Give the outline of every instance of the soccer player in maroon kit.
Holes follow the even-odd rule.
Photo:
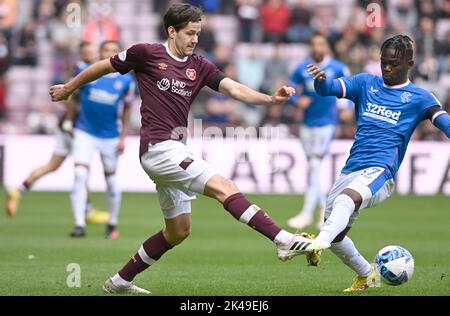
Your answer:
[[[292,87],[283,86],[277,90],[274,96],[262,94],[224,76],[216,66],[203,57],[193,54],[201,29],[202,10],[188,4],[175,4],[169,8],[164,17],[164,25],[168,38],[165,44],[137,44],[111,58],[97,62],[66,84],[52,86],[49,91],[53,101],[65,100],[79,87],[108,73],[115,72],[126,73],[134,69],[142,100],[141,110],[140,153],[140,161],[144,170],[155,183],[159,200],[165,219],[165,228],[147,239],[127,264],[117,273],[105,282],[103,289],[108,292],[121,292],[150,293],[131,283],[135,276],[150,266],[166,252],[186,238],[191,230],[191,200],[195,198],[195,192],[217,199],[232,216],[253,228],[274,242],[277,248],[278,258],[284,261],[300,254],[305,254],[313,259],[317,254],[311,246],[311,239],[289,233],[276,225],[264,211],[246,199],[233,182],[221,176],[206,162],[191,153],[184,143],[189,109],[196,96],[202,87],[207,86],[244,103],[266,105],[280,105],[296,92]],[[323,249],[327,246],[319,245]]]

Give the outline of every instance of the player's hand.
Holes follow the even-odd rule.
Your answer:
[[[65,85],[63,84],[59,84],[50,87],[49,92],[52,101],[55,102],[59,101],[68,100],[72,93],[72,91],[69,91]]]
[[[324,71],[319,67],[315,65],[311,64],[310,64],[308,65],[307,66],[307,71],[314,80],[324,81],[326,80],[326,76]]]
[[[280,105],[286,102],[289,98],[295,94],[295,90],[293,87],[283,86],[277,90],[272,98],[272,100],[271,104],[274,105]]]
[[[312,101],[312,98],[307,96],[302,96],[298,98],[297,105],[299,108],[304,110],[305,109],[309,107]]]
[[[120,138],[117,146],[117,150],[119,154],[123,154],[125,149],[125,140],[121,138]]]

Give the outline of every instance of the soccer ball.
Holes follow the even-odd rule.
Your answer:
[[[375,264],[378,271],[383,282],[389,285],[397,286],[406,282],[412,277],[414,270],[414,260],[410,252],[404,248],[400,246],[396,245],[391,245],[383,248],[378,252],[375,258]]]

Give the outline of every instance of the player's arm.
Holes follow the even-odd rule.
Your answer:
[[[291,96],[295,94],[295,89],[287,86],[283,86],[278,89],[273,96],[261,93],[250,88],[246,86],[227,77],[225,77],[220,81],[218,89],[220,92],[236,100],[249,104],[263,105],[267,106],[274,105],[280,105],[287,101]]]
[[[64,120],[61,127],[63,131],[68,133],[72,135],[73,133],[73,127],[77,116],[78,110],[78,103],[75,99],[77,98],[71,98],[65,103],[67,111],[65,115]]]
[[[122,124],[121,133],[119,137],[118,150],[119,154],[123,153],[125,149],[125,139],[129,129],[129,125],[131,114],[131,109],[132,105],[126,102],[124,104],[122,115]]]
[[[112,65],[109,58],[97,62],[88,67],[75,77],[66,84],[61,84],[50,87],[50,95],[53,101],[60,101],[67,100],[73,92],[85,84],[95,80],[108,73],[117,72],[117,71]]]
[[[326,96],[332,96],[341,97],[345,94],[343,90],[343,86],[339,80],[340,79],[328,79],[324,71],[319,67],[315,65],[311,64],[306,67],[308,72],[314,80],[314,87],[316,91],[319,95]]]
[[[299,66],[293,73],[291,76],[289,83],[293,85],[293,86],[297,88],[297,93],[290,98],[290,102],[291,102],[298,107],[303,110],[307,108],[311,103],[313,98],[303,95],[303,91],[305,90],[304,82],[302,77],[301,74],[304,68]]]
[[[438,105],[431,107],[427,112],[427,116],[435,126],[441,130],[449,139],[450,137],[450,115]]]

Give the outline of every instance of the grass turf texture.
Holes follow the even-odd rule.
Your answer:
[[[116,240],[104,240],[104,226],[88,226],[86,239],[74,239],[67,237],[73,226],[68,193],[30,192],[22,199],[17,216],[10,220],[4,213],[0,213],[0,295],[103,295],[101,287],[106,278],[114,274],[130,257],[147,237],[161,229],[163,222],[155,194],[123,194],[122,207],[119,226],[121,236]],[[306,266],[304,257],[300,256],[291,261],[283,263],[276,259],[274,246],[266,239],[242,224],[236,222],[216,201],[200,196],[193,204],[193,232],[187,240],[166,254],[152,267],[137,277],[136,284],[152,291],[154,295],[345,295],[342,290],[351,284],[354,274],[329,251],[324,253],[321,265],[317,268]],[[420,197],[396,195],[374,209],[365,210],[349,234],[362,254],[371,261],[379,249],[390,244],[400,244],[411,252],[415,260],[416,268],[413,278],[406,284],[396,287],[384,285],[357,295],[450,295],[450,226],[449,196]],[[294,195],[248,195],[250,199],[268,212],[275,221],[285,227],[286,220],[297,212],[302,202],[302,197]],[[78,263],[81,268],[81,288],[69,288],[65,282],[69,274],[66,270],[68,263]],[[100,209],[105,209],[104,194],[94,192],[92,196],[93,204]],[[1,190],[0,201],[3,205],[7,194]],[[312,226],[308,231],[317,232]]]

